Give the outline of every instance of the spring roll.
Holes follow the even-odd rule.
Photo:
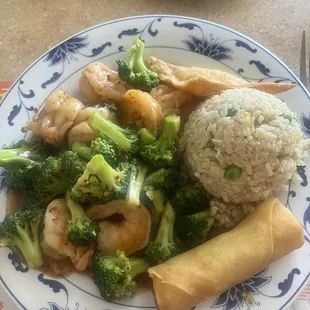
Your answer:
[[[270,263],[301,247],[305,241],[302,227],[292,213],[282,205],[278,199],[272,198],[260,204],[252,214],[232,230],[217,237],[191,250],[173,258],[159,265],[149,268],[148,272],[153,281],[153,289],[156,302],[159,310],[186,310],[209,297],[219,295],[231,287],[244,281],[264,268]]]

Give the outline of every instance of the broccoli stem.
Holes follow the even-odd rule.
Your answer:
[[[160,152],[164,152],[174,147],[175,140],[178,134],[180,127],[180,116],[170,115],[166,117],[165,117],[163,130],[159,138],[154,144],[159,150]]]
[[[25,140],[21,140],[8,148],[3,148],[5,149],[0,150],[0,167],[6,168],[10,170],[17,170],[20,168],[24,168],[36,162],[38,163],[45,159],[48,155],[46,146],[42,143],[36,140],[28,142]]]
[[[106,161],[102,155],[95,155],[89,163],[87,164],[86,169],[90,175],[92,173],[98,176],[102,183],[106,184],[107,188],[112,191],[114,189],[115,185],[121,181],[120,178],[120,173],[119,173],[110,166]]]
[[[148,167],[143,164],[140,164],[137,168],[133,165],[131,172],[129,185],[127,193],[126,199],[129,204],[135,205],[139,205],[140,203],[140,195],[143,184],[148,168]]]
[[[153,233],[158,231],[158,227],[161,219],[162,214],[164,210],[164,203],[165,197],[163,191],[159,189],[158,190],[154,190],[153,188],[146,190],[146,194],[148,198],[152,201],[154,207],[151,212],[152,218],[152,235],[153,235],[155,234]]]
[[[94,112],[88,121],[89,126],[94,130],[97,135],[103,138],[106,136],[119,146],[119,148],[126,150],[130,149],[131,145],[130,141],[129,141],[123,133],[124,129],[118,126],[110,121],[103,118],[98,112]]]
[[[182,245],[175,243],[174,237],[175,213],[169,201],[165,206],[165,209],[160,222],[158,231],[154,241],[150,241],[148,245],[144,251],[144,256],[146,261],[152,265],[155,265],[164,261],[180,253],[184,250]]]
[[[140,145],[143,146],[148,145],[154,142],[156,139],[152,133],[146,128],[143,128],[139,130],[138,134],[140,141]]]
[[[33,162],[33,161],[27,158],[21,157],[11,157],[9,158],[0,158],[0,167],[7,168],[5,169],[13,170],[20,167],[26,167],[32,164]]]
[[[170,115],[164,118],[164,127],[161,133],[159,138],[154,142],[148,145],[146,145],[140,148],[140,155],[144,161],[145,160],[147,164],[154,168],[175,167],[179,166],[180,154],[177,148],[177,137],[180,127],[180,116]]]
[[[129,272],[130,276],[133,278],[138,275],[147,271],[149,267],[149,265],[144,259],[136,258],[131,258],[129,259],[131,266],[131,268]]]
[[[77,153],[78,156],[85,159],[90,159],[91,157],[91,149],[87,144],[79,142],[74,142],[72,146],[72,151],[76,153]]]
[[[127,61],[128,64],[130,69],[133,69],[135,64],[136,56],[136,46],[132,46],[130,49],[131,52],[129,57]]]
[[[83,219],[87,218],[85,212],[81,206],[81,205],[73,201],[70,197],[70,192],[67,192],[66,196],[66,200],[68,208],[70,209],[71,217],[75,219],[81,218]]]
[[[192,217],[197,218],[204,218],[206,219],[210,217],[210,213],[209,210],[205,210],[207,211],[203,211],[198,213],[193,214]]]
[[[28,158],[30,152],[26,149],[23,147],[19,148],[11,149],[6,149],[0,150],[0,166],[9,169],[13,169],[17,167],[23,167],[30,165],[33,161]]]
[[[131,52],[129,57],[127,61],[129,68],[133,70],[133,71],[137,73],[140,72],[152,72],[145,65],[143,57],[144,53],[144,43],[139,38],[135,38],[133,42],[133,44],[130,49]]]
[[[135,50],[135,57],[134,70],[137,72],[151,72],[145,65],[143,57],[144,53],[144,44],[139,38],[135,38],[134,41],[133,49]]]
[[[157,243],[161,244],[165,247],[169,245],[169,243],[174,243],[173,235],[175,218],[175,213],[169,201],[165,206],[165,210],[163,214],[155,241]]]
[[[18,235],[12,237],[15,244],[21,251],[26,261],[29,268],[34,269],[41,267],[43,263],[43,259],[41,253],[38,230],[38,223],[30,223],[31,236],[27,231],[27,230],[20,227],[17,228]]]
[[[163,132],[159,140],[161,140],[159,142],[161,146],[161,150],[164,151],[172,147],[178,134],[180,127],[180,116],[170,115],[166,117],[165,118]]]
[[[151,201],[153,202],[156,212],[161,213],[164,211],[164,199],[165,199],[163,191],[159,189],[155,190],[151,188],[146,191],[146,194]]]
[[[0,150],[0,159],[6,159],[16,157],[18,156],[23,157],[27,157],[27,153],[30,153],[25,148],[21,147],[22,148],[10,149],[4,149]]]

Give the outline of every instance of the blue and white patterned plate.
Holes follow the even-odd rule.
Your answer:
[[[74,96],[79,96],[78,81],[82,69],[90,63],[98,60],[115,69],[115,61],[126,56],[125,50],[131,45],[134,36],[138,36],[146,42],[146,54],[151,54],[170,62],[186,66],[197,66],[223,70],[252,81],[296,82],[297,87],[278,96],[286,101],[291,109],[297,113],[305,136],[310,136],[310,96],[293,73],[275,56],[256,42],[234,31],[210,22],[185,17],[171,16],[140,16],[109,22],[83,31],[56,46],[41,57],[26,70],[14,84],[2,102],[0,109],[1,120],[0,127],[0,145],[8,144],[26,136],[23,127],[25,123],[44,102],[51,92],[59,88],[66,89]],[[268,310],[283,309],[291,303],[308,280],[310,273],[310,194],[307,176],[309,172],[309,167],[297,167],[301,180],[298,184],[290,184],[289,191],[280,195],[281,200],[295,215],[304,227],[305,245],[300,249],[272,264],[259,273],[243,283],[232,288],[218,297],[212,298],[200,305],[196,309],[218,309],[222,310],[247,309],[257,309]],[[152,293],[147,290],[139,292],[134,298],[115,303],[107,303],[102,300],[89,276],[76,274],[68,277],[53,279],[37,271],[29,270],[18,260],[17,256],[6,249],[0,249],[1,277],[0,282],[21,309],[44,310],[149,309],[155,309]],[[1,205],[5,206],[6,190],[3,185],[3,171],[0,177]],[[4,214],[4,207],[1,207],[0,219]]]

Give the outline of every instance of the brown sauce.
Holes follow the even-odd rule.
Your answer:
[[[44,255],[43,258],[43,265],[40,269],[43,273],[49,276],[53,277],[68,276],[76,272],[74,267],[69,257],[58,261],[52,259]]]
[[[137,283],[139,288],[142,289],[152,290],[153,286],[152,283],[152,279],[147,275],[149,274],[146,273],[139,275],[134,279]]]
[[[8,197],[6,203],[6,210],[5,214],[7,215],[11,213],[13,213],[19,210],[21,206],[22,198],[22,192],[15,190],[11,190],[10,192],[9,190]]]

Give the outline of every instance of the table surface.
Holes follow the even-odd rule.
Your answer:
[[[0,27],[1,31],[0,44],[0,80],[15,80],[24,70],[28,66],[44,52],[60,41],[84,29],[106,21],[128,16],[150,14],[170,14],[185,15],[208,20],[227,26],[243,33],[256,40],[277,55],[298,74],[299,58],[301,35],[303,29],[310,30],[310,0],[186,0],[115,0],[111,1],[101,0],[39,0],[0,0]]]

